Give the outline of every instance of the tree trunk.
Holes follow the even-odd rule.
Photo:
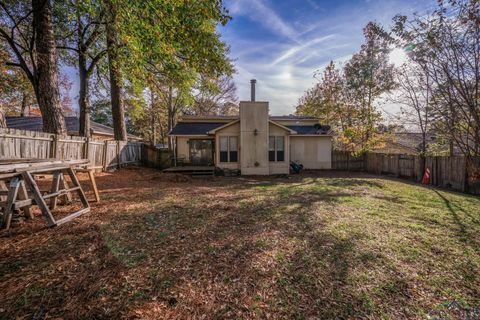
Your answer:
[[[79,104],[80,117],[79,130],[79,135],[86,137],[90,137],[91,126],[90,123],[90,110],[89,101],[88,82],[88,78],[87,73],[84,56],[81,53],[79,56],[79,77],[80,81],[79,98],[78,102]]]
[[[169,132],[173,129],[175,113],[173,109],[173,87],[169,86],[167,106],[168,108],[168,115],[167,124],[168,126],[167,131]],[[168,146],[169,150],[173,150],[173,141],[172,137],[168,137]]]
[[[4,111],[0,109],[0,128],[5,128],[7,127],[6,123],[5,114],[4,116]]]
[[[35,92],[39,107],[42,114],[43,124],[43,131],[52,133],[66,135],[67,131],[60,101],[60,95],[58,79],[58,71],[56,45],[52,21],[52,5],[50,0],[32,0],[33,16],[33,23],[35,35],[36,59],[37,69],[35,83],[36,81]]]
[[[84,42],[84,33],[85,29],[81,17],[80,9],[78,1],[76,1],[76,7],[78,47],[78,58],[79,80],[79,101],[78,99],[80,113],[79,120],[79,136],[90,137],[90,117],[89,94],[88,79],[89,77],[87,67],[87,49]]]
[[[154,147],[156,143],[156,118],[154,113],[152,111],[151,120],[151,143]]]
[[[151,105],[151,129],[151,142],[152,146],[155,146],[156,142],[156,126],[155,107],[155,97],[153,91],[151,90],[150,92],[151,94],[150,98],[151,97],[150,101]]]
[[[24,90],[22,93],[22,97],[21,108],[20,115],[21,117],[25,117],[26,116],[27,102],[27,94]]]
[[[115,139],[125,141],[127,140],[127,136],[124,111],[124,103],[122,95],[122,80],[120,72],[118,49],[119,45],[117,30],[115,26],[116,16],[116,9],[115,5],[109,2],[110,21],[107,25],[106,31],[107,35],[107,50],[109,66],[110,80],[110,90],[112,110],[112,115],[114,134]]]

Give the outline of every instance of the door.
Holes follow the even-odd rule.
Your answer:
[[[207,139],[193,139],[189,141],[191,163],[194,165],[213,165],[213,140]]]

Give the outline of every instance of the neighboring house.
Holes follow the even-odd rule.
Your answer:
[[[15,116],[7,116],[6,119],[7,128],[26,130],[35,131],[43,131],[42,117],[36,116],[29,116],[25,117]],[[113,128],[93,121],[91,121],[91,134],[92,138],[103,140],[114,140],[114,133]],[[67,130],[68,135],[79,135],[79,118],[74,116],[66,116],[65,119]],[[140,138],[129,134],[128,136],[129,140],[140,140]]]
[[[241,174],[250,175],[288,174],[290,161],[298,161],[307,169],[331,169],[332,135],[329,126],[320,126],[317,118],[290,116],[269,116],[269,102],[256,102],[252,93],[252,101],[240,101],[240,116],[185,116],[179,119],[178,123],[168,134],[174,138],[175,147],[174,152],[176,158],[194,165],[214,165],[223,169],[241,169]]]
[[[375,149],[373,152],[379,153],[400,154],[408,154],[417,155],[421,153],[422,149],[423,137],[422,133],[408,132],[399,132],[397,133],[390,133],[385,144],[382,148]],[[426,142],[426,146],[427,152],[433,148],[438,149],[436,135],[431,133],[427,133],[425,137]],[[449,149],[447,146],[445,151]]]

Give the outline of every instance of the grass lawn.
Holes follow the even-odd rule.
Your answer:
[[[9,231],[0,233],[0,318],[46,318],[245,319],[411,318],[426,318],[429,313],[446,311],[445,304],[454,300],[465,307],[480,307],[480,198],[364,174],[315,173],[287,178],[220,178],[182,182],[166,181],[164,175],[149,169],[127,169],[111,174],[102,174],[97,178],[103,202],[93,205],[92,212],[55,229],[46,229],[41,218],[15,226]]]

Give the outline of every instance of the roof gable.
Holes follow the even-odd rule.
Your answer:
[[[274,121],[270,120],[269,119],[269,123],[274,125],[282,129],[287,131],[292,134],[296,134],[297,132],[295,130],[280,124]]]
[[[223,129],[240,122],[240,120],[234,120],[234,121],[227,123],[221,126],[207,132],[207,134],[215,134],[215,132],[216,132]]]

